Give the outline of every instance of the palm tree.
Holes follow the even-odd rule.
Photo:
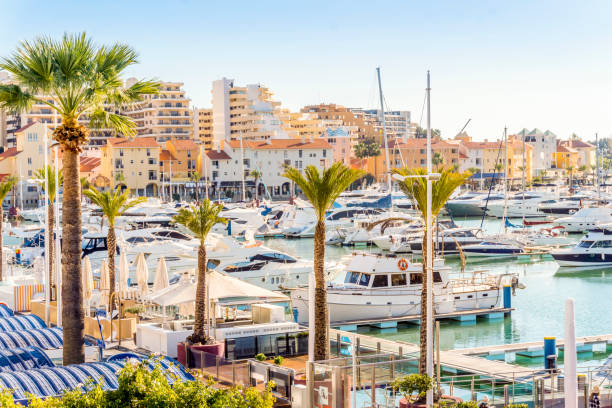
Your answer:
[[[249,174],[250,177],[254,178],[255,190],[255,200],[259,199],[258,198],[258,181],[261,177],[262,175],[260,171],[256,169],[253,169]]]
[[[213,226],[219,223],[227,223],[226,219],[218,216],[223,208],[223,204],[216,204],[207,199],[197,206],[193,205],[188,208],[181,208],[178,213],[174,218],[174,222],[185,226],[201,242],[198,251],[198,271],[195,306],[195,315],[194,332],[187,340],[195,344],[209,344],[215,340],[206,335],[204,329],[205,321],[208,321],[207,316],[206,297],[207,289],[206,284],[207,262],[207,257],[205,245],[205,241],[209,233]]]
[[[42,168],[36,171],[34,175],[38,180],[39,185],[44,188],[48,187],[48,198],[49,202],[48,209],[48,225],[44,227],[47,228],[49,232],[49,243],[45,243],[45,250],[47,250],[49,254],[49,260],[48,281],[50,284],[50,288],[54,288],[53,269],[55,264],[54,259],[55,255],[54,251],[55,247],[55,236],[53,226],[55,225],[54,202],[56,196],[63,183],[63,173],[60,168],[57,175],[59,187],[55,185],[55,170],[54,166],[48,165],[46,169]],[[51,295],[53,292],[51,289],[50,291]]]
[[[314,238],[314,262],[315,290],[315,323],[314,356],[315,360],[325,360],[329,358],[329,338],[328,334],[329,324],[324,268],[325,248],[325,214],[331,207],[340,194],[344,191],[355,181],[365,174],[362,170],[352,169],[346,166],[341,162],[337,162],[320,174],[315,166],[307,166],[303,176],[298,169],[287,167],[283,175],[295,183],[302,191],[314,208],[317,220]]]
[[[571,165],[567,167],[568,177],[568,185],[570,188],[572,187],[573,179],[574,166]]]
[[[152,81],[138,81],[128,87],[124,86],[121,75],[129,67],[137,63],[137,54],[130,46],[122,44],[98,47],[85,33],[75,34],[65,34],[59,41],[48,37],[39,37],[32,41],[23,41],[14,53],[0,62],[0,68],[12,74],[16,84],[0,85],[0,109],[16,112],[27,110],[35,103],[46,105],[57,113],[62,122],[53,132],[54,139],[60,143],[63,153],[64,193],[63,197],[62,294],[63,347],[63,363],[67,365],[84,362],[84,312],[82,306],[81,259],[81,212],[79,174],[79,152],[88,139],[89,128],[103,128],[112,129],[125,136],[134,135],[135,124],[131,118],[115,113],[141,100],[143,95],[158,93],[159,83]],[[89,125],[82,125],[87,120]]]
[[[9,177],[4,181],[0,183],[0,281],[4,280],[3,279],[3,268],[2,270],[3,261],[2,257],[3,255],[2,246],[3,248],[2,235],[2,223],[4,219],[4,211],[2,205],[2,203],[17,181],[16,177]]]
[[[109,300],[115,289],[115,263],[116,245],[115,224],[116,218],[122,215],[129,209],[140,203],[146,201],[146,197],[138,197],[133,199],[129,199],[130,194],[129,189],[123,191],[118,187],[112,192],[99,191],[94,187],[89,188],[82,193],[89,198],[93,204],[97,205],[107,219],[108,223],[107,242],[108,260],[109,282]],[[113,304],[109,304],[111,314],[113,309]]]
[[[432,158],[432,163],[436,168],[443,165],[444,163],[444,159],[440,152],[435,152]]]
[[[415,207],[419,210],[427,228],[432,228],[439,213],[444,207],[453,192],[471,176],[471,172],[466,172],[459,174],[455,173],[450,169],[441,169],[439,179],[432,181],[432,203],[431,208],[432,220],[427,220],[427,179],[426,181],[427,170],[422,168],[408,169],[410,168],[404,168],[400,169],[393,169],[392,172],[401,176],[419,176],[421,177],[405,178],[399,185],[400,189],[411,199]],[[419,371],[421,374],[426,373],[426,357],[427,353],[426,332],[426,325],[427,319],[432,319],[434,316],[427,316],[427,273],[426,268],[427,250],[427,234],[424,234],[422,245],[423,252],[422,257],[423,261],[422,276],[421,313]]]
[[[197,203],[199,201],[199,197],[198,186],[199,182],[202,177],[200,172],[198,171],[191,173],[190,179],[195,183],[195,199]]]

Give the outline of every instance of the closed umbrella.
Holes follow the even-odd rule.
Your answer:
[[[108,304],[108,299],[110,287],[109,280],[110,279],[109,274],[108,265],[106,260],[102,260],[100,268],[100,273],[99,288],[101,295],[101,302],[104,306]]]
[[[91,300],[93,289],[93,274],[92,270],[91,263],[88,256],[83,257],[82,273],[83,293],[83,298],[87,303],[88,307],[87,308],[89,316],[89,307]]]
[[[169,286],[169,280],[167,268],[165,259],[162,255],[159,260],[157,266],[153,288],[153,292],[156,292]]]
[[[122,297],[125,297],[127,293],[128,287],[129,270],[129,266],[125,252],[125,250],[121,250],[119,265],[118,276],[118,282],[119,292]]]
[[[138,286],[138,289],[140,296],[146,296],[148,292],[148,283],[149,273],[147,264],[144,253],[140,252],[137,257],[136,264],[136,278]]]

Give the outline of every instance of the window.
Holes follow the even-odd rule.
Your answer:
[[[361,274],[358,284],[362,286],[368,286],[370,278],[370,276],[371,275],[363,273],[365,274]]]
[[[578,247],[587,248],[591,247],[594,241],[581,241],[578,245]]]
[[[392,274],[391,277],[391,285],[394,286],[405,286],[406,284],[406,275],[402,273],[400,274]]]
[[[420,273],[411,273],[410,276],[410,283],[411,285],[422,284],[422,274]]]
[[[119,149],[119,155],[122,156],[123,156],[123,149]]]
[[[608,240],[603,240],[605,241],[600,241],[596,242],[593,246],[593,248],[608,248],[612,247],[612,241]]]
[[[388,275],[384,274],[386,275],[375,275],[373,280],[372,287],[387,287],[388,285]]]
[[[147,156],[150,156],[150,149],[148,148],[147,147],[146,152]]]
[[[151,165],[155,165],[156,163],[156,159],[154,158],[149,158],[148,160],[148,164]]]
[[[303,152],[301,149],[297,152],[299,153],[299,158],[302,158]]]
[[[322,154],[324,158],[327,157],[327,150],[325,149],[323,149]],[[344,153],[344,148],[343,151]]]
[[[157,180],[157,172],[154,170],[149,170],[148,175],[148,179],[151,180]]]
[[[27,164],[30,165],[32,164],[32,159],[33,158],[29,157],[27,159]]]

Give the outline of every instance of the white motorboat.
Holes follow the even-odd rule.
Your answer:
[[[502,258],[515,257],[525,253],[523,245],[516,240],[508,237],[507,235],[503,237],[489,237],[481,242],[479,243],[462,247],[463,254],[469,258],[490,258],[488,257]]]
[[[568,232],[581,232],[597,228],[601,225],[609,223],[612,223],[612,208],[606,207],[586,207],[588,208],[583,208],[570,216],[559,218],[554,221],[554,225],[563,227]]]
[[[577,245],[571,248],[555,250],[550,253],[557,263],[562,267],[605,267],[612,266],[612,226],[605,226],[601,228],[591,230],[579,241]]]
[[[377,215],[382,211],[374,208],[368,208],[350,207],[348,208],[341,208],[330,211],[326,216],[325,221],[326,229],[333,230],[337,228],[344,228],[352,226],[355,218],[361,216]],[[286,237],[299,238],[306,238],[313,237],[316,229],[316,220],[313,219],[309,222],[302,224],[295,225],[284,230],[284,234]]]
[[[344,282],[340,283],[330,283],[327,289],[327,299],[331,322],[347,322],[357,320],[372,320],[412,315],[418,315],[420,311],[422,284],[422,264],[390,255],[379,255],[360,253],[354,255],[346,268]],[[449,279],[450,267],[444,266],[442,259],[436,259],[434,263],[433,282],[434,305],[436,313],[447,313],[457,310],[490,309],[498,305],[502,296],[501,285],[502,277],[487,277],[478,281],[474,279],[454,280]],[[302,323],[308,321],[308,287],[291,288],[291,297],[293,305],[298,309],[298,321]]]
[[[540,204],[546,201],[550,202],[555,198],[553,194],[545,192],[539,193],[541,192],[528,191],[530,192],[518,193],[508,199],[506,203],[503,199],[493,203],[489,203],[487,207],[487,215],[493,217],[502,218],[505,216],[509,218],[534,217],[542,217],[547,215],[541,211]]]
[[[438,234],[434,234],[434,248],[445,255],[459,254],[459,247],[463,248],[464,246],[476,244],[483,241],[482,232],[479,228],[450,228],[448,229],[441,229]],[[391,252],[398,253],[407,253],[422,254],[422,233],[420,236],[401,241],[391,247]]]

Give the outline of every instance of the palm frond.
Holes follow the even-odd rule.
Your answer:
[[[8,177],[7,179],[2,182],[0,182],[0,204],[6,198],[7,194],[11,191],[13,187],[17,182],[17,178],[15,177]]]
[[[184,226],[199,239],[202,244],[204,243],[211,229],[218,223],[226,224],[228,220],[218,215],[223,209],[223,205],[213,203],[209,200],[205,199],[198,205],[192,205],[188,208],[181,208],[176,216],[174,216],[173,221]]]
[[[361,177],[365,174],[362,170],[352,169],[346,166],[341,162],[336,162],[326,169],[324,169],[321,175],[315,166],[308,166],[304,171],[304,176],[298,170],[290,166],[286,167],[283,176],[291,180],[302,190],[304,194],[313,206],[318,219],[322,221],[326,212],[333,204],[340,194],[348,188],[353,182]]]
[[[116,217],[120,216],[125,213],[128,209],[133,207],[141,202],[146,201],[146,197],[139,197],[132,199],[129,198],[129,188],[122,192],[118,186],[113,192],[105,191],[98,191],[95,187],[91,187],[88,189],[83,191],[83,194],[89,198],[94,204],[98,206],[106,217],[110,226],[114,226]]]
[[[0,85],[0,108],[9,112],[17,114],[30,109],[35,100],[34,96],[24,91],[17,85]]]
[[[99,108],[91,113],[89,119],[89,125],[90,129],[111,129],[120,134],[126,136],[131,136],[135,135],[135,124],[133,120],[126,116],[107,111],[103,108]]]
[[[421,176],[423,177],[406,178],[399,184],[400,188],[410,199],[426,221],[427,205],[427,179],[426,181],[427,170],[423,168],[403,168],[399,169],[393,169],[392,173],[404,176]],[[471,172],[466,172],[459,174],[455,173],[452,169],[448,168],[439,170],[440,178],[432,181],[432,217],[436,217],[443,208],[453,192],[471,176]]]
[[[53,165],[48,165],[46,169],[44,167],[39,169],[34,172],[34,175],[37,180],[37,183],[44,189],[48,187],[48,196],[50,201],[54,201],[57,192],[60,188],[56,188],[55,177],[55,169]],[[63,186],[63,173],[62,169],[59,169],[58,174],[58,179],[59,187]],[[46,179],[47,183],[44,183]]]

